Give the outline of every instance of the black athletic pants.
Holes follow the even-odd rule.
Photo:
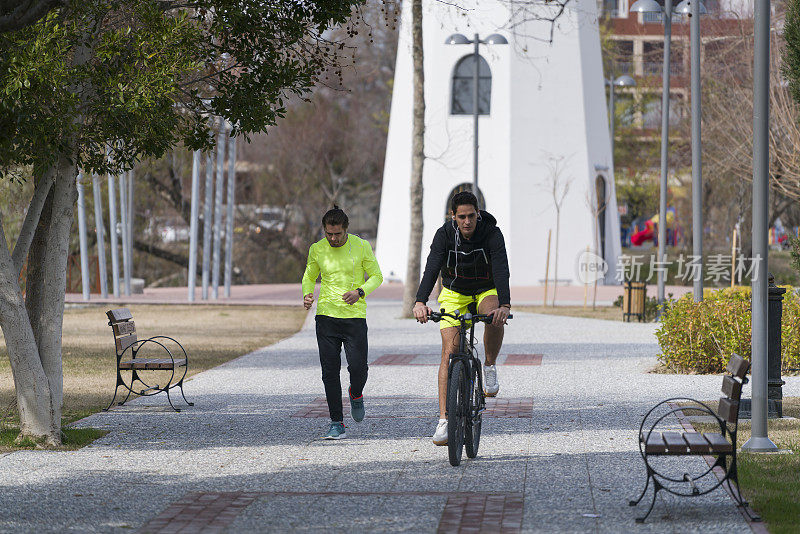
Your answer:
[[[360,397],[367,379],[368,371],[367,357],[368,349],[366,320],[362,318],[337,318],[321,315],[316,315],[316,334],[318,343],[322,375],[331,421],[343,421],[342,392],[340,377],[341,363],[341,349],[343,344],[348,365],[348,371],[350,375],[350,392],[353,397]]]

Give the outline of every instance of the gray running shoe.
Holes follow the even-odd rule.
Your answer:
[[[322,439],[337,440],[346,438],[345,426],[343,422],[331,422],[329,430],[327,434]]]
[[[353,398],[350,394],[350,389],[348,389],[348,395],[350,399],[351,407],[351,414],[354,421],[359,422],[363,421],[365,416],[365,412],[363,394],[357,398]]]

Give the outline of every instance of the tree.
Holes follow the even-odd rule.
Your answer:
[[[552,303],[555,307],[558,282],[558,254],[560,230],[560,213],[565,198],[569,191],[571,183],[574,179],[570,176],[564,176],[564,167],[568,158],[565,156],[557,156],[550,154],[547,158],[547,174],[541,185],[542,189],[551,195],[556,215],[556,233],[554,251],[554,281]]]
[[[266,134],[253,134],[249,143],[239,143],[237,187],[237,221],[236,246],[234,250],[234,275],[243,283],[293,282],[302,274],[309,245],[320,238],[320,216],[335,201],[349,214],[351,231],[369,240],[376,235],[397,34],[394,5],[373,0],[365,6],[358,21],[354,21],[355,36],[347,40],[355,54],[352,65],[342,71],[342,85],[317,85],[307,99],[292,98],[286,102],[286,115]],[[157,214],[162,220],[183,221],[188,227],[191,161],[185,149],[178,147],[171,155],[137,165],[139,214]],[[184,279],[187,249],[184,243],[159,243],[155,236],[148,241],[144,236],[134,245],[147,255],[138,262],[139,274],[148,280],[179,280]],[[253,209],[257,207],[269,207],[275,219],[270,225],[261,224]],[[345,30],[334,30],[331,35],[337,39],[346,37]]]
[[[749,226],[752,173],[753,107],[753,27],[742,24],[739,32],[706,44],[703,104],[704,141],[704,202],[710,211],[709,223],[712,239],[721,245],[726,243],[736,222]],[[800,196],[800,157],[796,148],[800,145],[800,106],[792,97],[792,33],[793,17],[791,9],[786,18],[785,41],[775,34],[771,38],[769,151],[770,157],[770,224],[793,209]],[[749,250],[750,232],[742,232],[743,250]],[[783,72],[789,83],[781,76],[781,56],[784,60]],[[783,17],[780,11],[775,18]]]
[[[783,30],[783,34],[785,45],[782,56],[782,66],[781,71],[788,82],[788,88],[792,98],[796,103],[800,104],[800,1],[796,0],[789,0],[786,4],[787,8],[785,16],[785,22]]]
[[[423,172],[425,157],[424,146],[425,124],[424,71],[423,34],[422,5],[421,0],[412,0],[412,47],[413,69],[413,115],[412,138],[412,168],[410,184],[410,205],[411,213],[409,235],[409,250],[406,277],[403,296],[403,317],[413,317],[412,309],[416,299],[416,292],[419,281],[421,264],[422,236],[424,227],[423,216]]]
[[[62,389],[61,338],[67,253],[76,192],[76,172],[119,172],[143,157],[158,157],[180,141],[193,148],[208,148],[214,143],[210,128],[210,116],[222,116],[234,125],[233,135],[262,132],[285,113],[284,102],[292,95],[304,97],[317,80],[324,83],[340,76],[346,44],[325,38],[330,26],[346,22],[360,1],[273,2],[266,4],[257,0],[203,0],[186,9],[184,2],[153,0],[106,1],[72,4],[54,11],[23,31],[0,33],[0,132],[0,173],[17,177],[26,167],[33,170],[35,189],[19,236],[12,251],[6,245],[0,217],[0,324],[7,344],[15,382],[20,420],[20,434],[54,446],[60,442]],[[28,258],[26,295],[22,294],[18,281],[24,258]]]

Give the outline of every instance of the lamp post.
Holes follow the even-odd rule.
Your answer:
[[[756,0],[754,12],[754,46],[753,185],[752,235],[755,269],[752,284],[752,320],[751,329],[752,379],[751,438],[741,447],[750,451],[761,452],[775,451],[778,447],[768,438],[768,379],[769,375],[768,352],[768,297],[767,262],[769,155],[769,90],[770,24],[770,0]]]
[[[609,95],[610,131],[611,157],[613,165],[614,154],[615,134],[615,87],[634,87],[637,85],[635,80],[630,75],[622,75],[613,80],[609,79],[605,79],[605,84],[609,86]]]
[[[671,45],[671,22],[673,13],[687,14],[691,11],[690,1],[686,0],[680,3],[673,12],[672,0],[665,0],[663,11],[656,0],[637,0],[631,7],[630,12],[647,13],[663,12],[664,32],[662,85],[662,109],[661,154],[661,164],[659,206],[658,253],[659,262],[664,262],[666,258],[667,194],[668,164],[669,110],[670,105],[669,92],[670,87]],[[665,297],[665,284],[664,273],[662,269],[658,269],[657,276],[657,288],[658,312],[659,318]],[[699,117],[699,88],[697,95],[692,91],[693,120],[694,129],[694,104],[697,99]],[[700,14],[708,13],[703,2],[696,2]],[[702,252],[702,227],[700,241],[694,240],[699,244]],[[695,82],[693,67],[692,72],[692,88]],[[699,157],[699,129],[698,131],[698,159]],[[702,284],[699,295],[702,299]],[[699,73],[696,80],[699,86]],[[695,167],[693,158],[693,177]],[[693,50],[696,48],[693,41]],[[699,220],[695,217],[693,221]],[[695,33],[699,36],[699,31]],[[694,59],[694,51],[692,57]]]
[[[692,142],[692,202],[693,252],[695,259],[699,258],[700,265],[695,277],[693,286],[694,302],[700,302],[703,298],[702,241],[703,237],[701,151],[701,95],[700,72],[700,15],[707,12],[704,6],[700,0],[684,0],[675,8],[678,13],[688,14],[690,18],[691,78]]]
[[[472,107],[474,127],[473,152],[473,178],[472,191],[478,198],[478,156],[479,100],[478,96],[479,92],[479,65],[480,67],[479,44],[486,44],[490,45],[501,44],[508,44],[507,38],[499,34],[491,34],[485,40],[481,40],[478,33],[475,33],[473,39],[471,40],[462,34],[454,34],[447,38],[445,44],[455,45],[468,44],[474,44],[474,50],[473,55],[474,61]]]

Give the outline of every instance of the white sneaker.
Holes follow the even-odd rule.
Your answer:
[[[495,397],[499,390],[499,384],[497,378],[497,371],[495,365],[484,365],[484,392],[487,397]]]
[[[448,441],[448,436],[447,419],[439,419],[436,430],[433,436],[433,443],[438,446],[447,445]]]

